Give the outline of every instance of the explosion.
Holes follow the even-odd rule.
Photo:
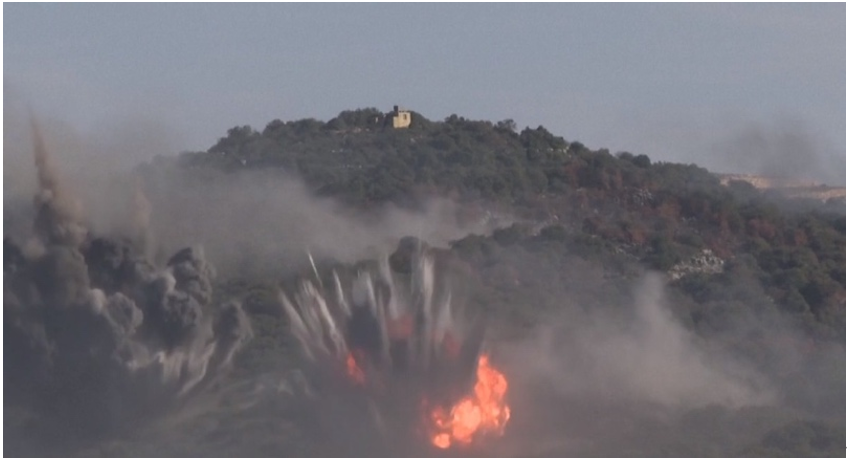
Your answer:
[[[253,336],[252,324],[239,302],[220,299],[212,289],[215,272],[199,248],[189,247],[176,252],[162,267],[149,259],[151,206],[138,182],[135,187],[130,234],[119,238],[96,235],[84,218],[80,202],[66,189],[38,132],[33,125],[38,184],[33,227],[23,247],[4,236],[4,344],[7,348],[7,390],[15,399],[28,401],[84,443],[102,433],[123,433],[206,391],[214,394],[237,354]],[[293,286],[293,291],[279,290],[281,312],[300,347],[302,368],[286,369],[284,380],[268,387],[294,399],[287,407],[304,408],[303,424],[321,431],[321,438],[349,455],[351,445],[367,449],[408,449],[411,445],[427,449],[469,446],[484,435],[501,435],[509,418],[506,380],[484,353],[485,317],[457,307],[452,284],[457,281],[447,251],[435,250],[416,238],[406,237],[391,256],[350,266],[340,265],[322,276],[310,255],[312,273]],[[428,400],[437,404],[421,408]]]
[[[455,443],[464,444],[470,444],[473,440],[475,435],[492,433],[502,434],[510,417],[510,408],[504,401],[505,396],[508,386],[505,376],[496,369],[491,366],[487,355],[482,355],[479,359],[477,370],[477,379],[472,395],[464,398],[458,402],[448,411],[441,407],[436,407],[430,414],[432,423],[435,429],[431,439],[432,444],[441,449],[446,449]]]
[[[483,353],[485,322],[464,310],[457,312],[450,283],[453,279],[442,254],[414,238],[403,238],[398,249],[389,257],[370,265],[361,265],[352,273],[341,268],[332,271],[325,281],[312,263],[313,276],[302,280],[292,296],[280,292],[280,301],[313,375],[313,386],[306,393],[316,393],[312,388],[331,388],[334,394],[316,398],[326,408],[328,423],[337,423],[345,403],[368,410],[370,422],[357,416],[350,423],[359,427],[371,422],[379,438],[393,443],[417,434],[421,445],[443,449],[475,444],[476,440],[488,435],[502,436],[511,414],[506,402],[507,378],[492,366],[489,354]],[[347,428],[332,428],[334,434]]]

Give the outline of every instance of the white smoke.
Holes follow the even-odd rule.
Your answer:
[[[745,369],[687,330],[673,318],[662,297],[663,284],[658,275],[649,275],[641,283],[630,315],[614,315],[591,312],[567,315],[558,326],[541,327],[534,338],[514,347],[506,346],[503,352],[514,361],[517,374],[536,381],[547,380],[554,382],[557,391],[567,396],[584,395],[609,400],[646,402],[674,408],[691,408],[716,404],[728,407],[765,404],[773,401],[775,394],[760,377]]]
[[[390,251],[403,236],[416,236],[438,247],[471,233],[486,234],[494,229],[493,222],[466,218],[463,208],[451,201],[444,199],[430,199],[421,211],[411,211],[388,205],[365,213],[328,198],[317,198],[301,180],[278,172],[268,173],[254,171],[232,174],[208,173],[209,177],[202,180],[185,179],[185,173],[153,177],[143,185],[154,210],[151,230],[157,242],[169,246],[162,248],[166,253],[189,242],[198,242],[207,248],[210,260],[222,271],[242,271],[243,266],[260,267],[267,271],[280,269],[269,265],[295,261],[299,264],[304,260],[306,248],[317,258],[329,257],[342,262],[352,262]]]

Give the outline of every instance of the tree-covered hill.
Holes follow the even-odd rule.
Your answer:
[[[138,166],[135,189],[121,176],[114,179],[119,190],[132,189],[131,232],[91,224],[78,256],[39,259],[37,248],[11,230],[34,228],[25,215],[33,200],[4,211],[4,279],[8,282],[45,269],[65,292],[78,284],[108,291],[117,289],[113,277],[134,275],[132,261],[168,262],[173,250],[197,243],[203,250],[187,252],[209,260],[202,273],[180,264],[186,287],[201,286],[208,306],[231,305],[251,331],[226,369],[171,409],[127,421],[120,410],[107,414],[91,411],[101,420],[121,419],[120,429],[88,429],[76,411],[43,410],[21,398],[7,397],[4,434],[13,454],[112,456],[256,456],[357,454],[341,426],[322,422],[322,413],[302,394],[332,395],[332,390],[300,380],[313,363],[304,357],[281,294],[293,296],[306,280],[329,295],[362,273],[387,271],[393,279],[411,283],[411,252],[424,251],[433,265],[431,284],[446,285],[452,305],[485,319],[485,343],[508,377],[515,418],[499,444],[483,445],[482,455],[595,456],[840,456],[844,441],[845,329],[845,218],[843,201],[817,202],[787,199],[736,180],[722,186],[719,177],[698,166],[653,161],[646,155],[593,149],[538,127],[519,130],[513,121],[473,121],[455,115],[433,122],[414,112],[408,129],[393,129],[389,114],[373,108],[342,112],[331,120],[271,121],[261,132],[247,126],[233,128],[209,150],[157,158]],[[56,379],[56,388],[76,388],[105,407],[121,407],[124,388],[103,385],[115,394]],[[439,245],[413,234],[430,218],[432,227],[451,226]],[[428,206],[446,201],[462,221],[495,224],[455,226]],[[163,280],[127,293],[146,300],[170,285]],[[7,301],[6,338],[22,324]],[[87,345],[85,328],[55,328]],[[196,311],[175,301],[172,322]],[[32,284],[13,292],[40,301]],[[221,325],[234,321],[230,313],[212,328],[228,339]],[[84,439],[69,433],[72,425],[92,434]],[[346,420],[347,408],[325,415]],[[88,375],[74,360],[71,375]],[[72,356],[83,357],[91,350],[79,345]],[[172,292],[166,299],[186,299]]]
[[[541,127],[518,130],[513,121],[476,121],[453,115],[442,121],[432,121],[413,111],[409,129],[395,129],[388,123],[390,115],[374,108],[345,111],[327,122],[311,119],[284,122],[276,119],[259,132],[247,126],[233,128],[206,152],[185,152],[175,159],[158,159],[164,163],[175,161],[184,168],[195,170],[241,171],[278,169],[298,175],[317,193],[362,208],[389,202],[413,208],[430,196],[448,194],[463,203],[505,207],[529,223],[553,225],[545,231],[585,247],[605,246],[632,256],[652,268],[665,271],[684,266],[705,251],[744,270],[765,288],[764,296],[817,337],[845,340],[845,224],[843,200],[815,204],[779,199],[740,181],[724,186],[716,176],[699,166],[650,161],[648,155],[590,149],[577,141],[569,142]],[[676,282],[701,300],[719,292],[714,276],[687,276]]]

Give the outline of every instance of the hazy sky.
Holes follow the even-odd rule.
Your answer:
[[[844,186],[845,168],[845,4],[825,4],[53,4],[4,4],[4,113],[29,105],[38,115],[63,120],[82,133],[96,137],[106,131],[124,132],[166,140],[170,151],[210,148],[232,126],[248,124],[260,130],[273,119],[289,120],[310,117],[327,120],[346,109],[376,107],[386,110],[397,103],[438,121],[453,113],[475,119],[514,119],[520,127],[541,125],[570,141],[578,140],[590,147],[645,153],[655,160],[693,162],[715,170],[800,174]]]

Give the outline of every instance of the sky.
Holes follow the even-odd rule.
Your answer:
[[[31,109],[38,117],[59,120],[83,136],[95,137],[120,132],[141,142],[151,137],[150,155],[208,149],[233,126],[248,125],[260,130],[272,120],[330,119],[345,109],[375,107],[388,111],[396,103],[437,121],[454,114],[473,119],[515,120],[519,128],[542,126],[569,141],[579,141],[591,148],[647,154],[655,161],[694,163],[718,172],[743,172],[800,177],[845,186],[845,4],[383,4],[28,4],[3,4],[4,117]]]

